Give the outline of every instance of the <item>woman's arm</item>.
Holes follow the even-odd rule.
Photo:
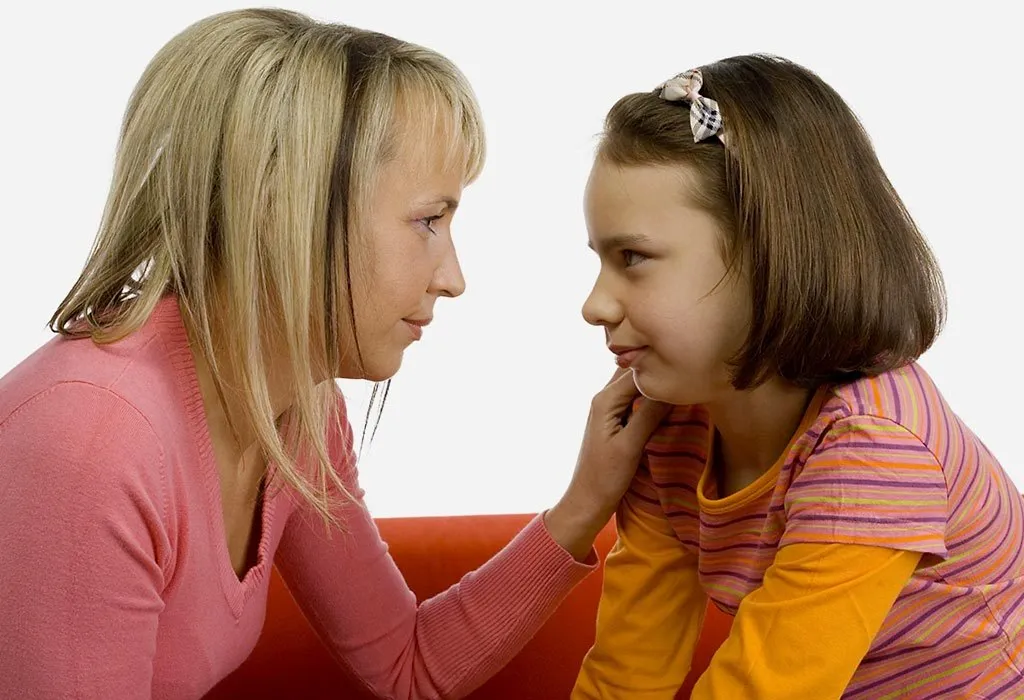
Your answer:
[[[300,607],[340,663],[371,692],[379,696],[407,700],[463,697],[500,669],[530,639],[570,590],[595,568],[596,560],[582,565],[552,539],[539,515],[499,554],[446,591],[418,605],[362,503],[362,492],[354,482],[349,488],[359,500],[341,513],[346,531],[326,534],[323,524],[307,513],[297,513],[289,522],[277,554],[277,566]]]
[[[32,399],[0,425],[0,698],[62,698],[139,700],[151,697],[152,669],[165,573],[158,561],[170,548],[162,520],[166,507],[162,481],[163,455],[147,422],[134,408],[108,390],[82,383],[61,384]]]
[[[573,587],[597,566],[592,541],[610,518],[633,476],[643,445],[668,408],[650,404],[641,405],[625,426],[620,417],[638,392],[630,377],[618,372],[608,386],[595,397],[577,467],[564,497],[548,513],[538,516],[500,553],[447,591],[417,605],[364,506],[354,463],[351,428],[346,419],[341,422],[341,434],[330,440],[335,463],[355,501],[338,514],[346,531],[328,534],[316,517],[305,512],[295,513],[287,525],[277,555],[277,565],[301,608],[341,663],[370,690],[378,695],[405,700],[461,697],[476,688],[508,662],[534,634]]]
[[[689,670],[706,608],[706,597],[698,584],[696,551],[683,547],[663,513],[655,513],[649,505],[640,503],[631,491],[623,500],[617,515],[618,540],[605,563],[603,590],[598,612],[596,641],[584,660],[571,700],[670,700],[675,697]]]

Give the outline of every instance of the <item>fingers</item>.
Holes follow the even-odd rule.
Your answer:
[[[671,404],[654,401],[645,397],[640,399],[623,431],[630,439],[645,443],[658,426],[672,410]]]
[[[632,371],[628,368],[617,368],[613,374],[610,380],[606,383],[605,387],[609,387],[628,373]]]
[[[630,399],[638,393],[632,371],[627,368],[617,370],[615,374],[606,386],[605,391],[613,395],[618,399]]]
[[[594,397],[593,406],[601,412],[621,416],[631,402],[639,393],[633,378],[632,372],[627,369],[616,373],[606,387]]]

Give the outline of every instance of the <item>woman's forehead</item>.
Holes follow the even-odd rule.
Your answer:
[[[471,170],[469,148],[457,135],[453,135],[442,129],[429,130],[425,128],[418,130],[414,127],[405,132],[396,144],[395,152],[385,165],[385,169],[395,176],[411,181],[421,181],[454,180],[462,184],[471,178]]]
[[[395,105],[393,136],[397,159],[405,161],[408,165],[448,173],[460,173],[465,181],[475,179],[483,165],[485,147],[483,131],[476,120],[467,119],[464,110],[433,90],[415,89],[404,92]]]

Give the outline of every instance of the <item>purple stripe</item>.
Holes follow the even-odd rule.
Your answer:
[[[1012,689],[1016,684],[1021,683],[1024,676],[1019,676],[1014,677],[1011,673],[1010,679],[1003,685],[996,689],[991,697],[997,698],[1002,697],[1005,692]]]
[[[1004,580],[1008,578],[1011,571],[1017,568],[1021,563],[1021,557],[1024,556],[1024,550],[1022,550],[1019,538],[1016,538],[1016,546],[1014,549],[1017,553],[1017,557],[1011,557],[1010,561],[1006,567],[999,574],[995,580]],[[1016,523],[1016,510],[1009,506],[1009,523],[1008,532],[1021,532],[1020,527],[1015,527]],[[1011,493],[1016,493],[1016,490]],[[1017,576],[1012,577],[1017,579]]]
[[[648,459],[653,458],[671,459],[688,458],[703,464],[707,461],[706,455],[682,449],[669,449],[662,451],[657,449],[655,445],[649,444],[645,449]]]
[[[902,423],[902,409],[899,394],[899,390],[897,386],[892,372],[888,372],[886,375],[892,391],[892,395],[894,403],[895,421],[898,423]]]
[[[738,543],[720,547],[709,547],[702,543],[700,547],[701,551],[707,553],[716,553],[739,549],[761,549],[763,545],[760,543]]]
[[[727,577],[746,582],[756,586],[760,585],[763,580],[763,576],[759,577],[751,577],[729,570],[715,570],[711,571],[701,571],[700,574],[702,578],[716,577]]]
[[[925,483],[908,483],[897,480],[863,479],[844,478],[840,476],[837,478],[819,478],[799,481],[797,485],[800,488],[811,486],[837,484],[847,485],[845,484],[871,486],[890,487],[914,489],[933,489],[941,491],[945,494],[945,485],[931,482]]]
[[[944,572],[944,577],[948,580],[983,563],[992,556],[999,554],[999,547],[992,546],[981,558],[976,558],[964,565],[958,568],[948,572]],[[987,508],[993,488],[993,484],[989,480],[987,491],[982,505],[978,510],[983,512]],[[1010,532],[1004,532],[1002,539],[998,540],[1000,545],[1006,542]],[[1001,512],[1001,506],[997,506],[997,517]]]
[[[910,442],[906,444],[896,444],[873,441],[842,441],[840,442],[834,442],[829,445],[820,447],[816,452],[821,453],[840,449],[859,448],[876,449],[888,452],[906,451],[917,452],[925,452],[930,453],[930,449],[926,446],[917,441]]]
[[[685,418],[687,419],[675,420],[669,419],[662,422],[661,426],[680,426],[678,427],[688,426],[699,427],[705,429],[709,427],[707,422],[700,419],[692,418]]]
[[[661,506],[661,502],[657,499],[653,499],[637,492],[637,491],[630,487],[628,493],[634,497],[642,501],[652,505]]]
[[[959,622],[951,628],[929,647],[939,647],[968,623],[974,621],[975,616],[982,611],[987,611],[987,604],[984,602],[969,614],[961,618]],[[872,657],[871,662],[879,662],[891,660],[920,650],[920,647],[899,649],[883,656]],[[994,634],[978,641],[978,643],[986,643],[1001,637],[1004,633],[1001,629]],[[962,647],[947,652],[942,656],[935,659],[943,658],[966,650]],[[908,631],[927,619],[922,616],[917,619],[914,626],[908,627]]]
[[[960,459],[957,465],[956,470],[958,471],[964,468],[965,462],[967,458],[968,446],[967,436],[964,433],[964,424],[957,417],[956,424],[960,440],[961,452]],[[948,460],[945,464],[949,464]]]
[[[937,611],[951,604],[960,599],[971,595],[971,590],[960,592],[950,598],[945,598],[939,601],[926,611],[921,611],[918,615],[907,622],[901,627],[888,633],[889,637],[885,643],[880,644],[871,650],[873,660],[876,654],[898,641],[903,641],[908,632],[916,627],[923,621],[928,619]],[[878,660],[882,660],[881,656]]]
[[[666,509],[665,512],[666,516],[670,518],[685,517],[693,519],[697,519],[697,514],[696,510],[674,509],[670,510]]]
[[[911,371],[916,380],[921,391],[921,395],[924,400],[923,404],[923,408],[925,419],[925,434],[923,442],[930,445],[932,424],[931,411],[931,407],[927,399],[927,390],[925,389],[922,377],[916,363],[912,363],[910,367]]]
[[[959,647],[948,651],[936,657],[931,658],[908,668],[900,668],[893,673],[856,689],[847,697],[853,697],[864,692],[889,683],[896,679],[906,676],[927,667],[944,661],[950,657],[968,652],[979,646],[990,643],[992,638],[980,640],[965,647]],[[919,649],[905,649],[879,659],[865,659],[862,665],[898,657],[910,652],[919,651]],[[985,608],[984,604],[969,617],[964,619],[946,635],[942,639],[947,638],[970,620],[973,615]]]
[[[858,410],[860,410],[864,403],[864,400],[860,390],[860,381],[854,381],[850,386],[852,390],[858,404]]]
[[[662,482],[652,479],[654,486],[660,489],[666,489],[679,488],[688,491],[692,493],[696,493],[696,489],[694,485],[686,482]]]
[[[834,521],[856,523],[884,523],[897,527],[920,523],[946,523],[946,516],[934,517],[919,517],[904,519],[900,519],[893,517],[876,517],[828,515],[803,514],[793,518],[792,522],[801,521],[824,522]]]
[[[952,514],[959,513],[967,497],[974,489],[976,481],[980,478],[981,470],[976,467],[972,471],[967,488],[965,488],[956,504],[950,512]],[[962,472],[957,472],[958,475],[963,473]]]
[[[703,516],[707,514],[701,513],[700,526],[712,529],[727,527],[737,523],[755,520],[766,520],[766,516],[762,514],[749,515],[738,518],[732,519],[720,524],[712,523],[706,521]]]
[[[948,464],[949,462],[950,450],[952,449],[953,437],[950,430],[949,421],[949,411],[944,409],[942,412],[944,428],[944,434],[946,438],[946,448],[944,457],[941,464]]]
[[[975,676],[953,686],[944,688],[924,698],[923,700],[931,700],[948,699],[950,697],[949,693],[967,686],[974,682],[977,676]]]
[[[988,529],[999,519],[1000,515],[999,509],[996,511],[988,522],[980,529],[965,539],[955,541],[950,539],[949,543],[950,547],[959,549],[964,547],[977,538],[987,533]]]
[[[1010,617],[1021,605],[1024,600],[1024,592],[1022,592],[1013,603],[1005,612],[1000,622],[1000,625],[1004,630]]]

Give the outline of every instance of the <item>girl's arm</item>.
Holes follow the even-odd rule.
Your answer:
[[[634,488],[623,500],[617,515],[618,540],[605,563],[603,590],[598,613],[596,640],[584,661],[572,694],[572,700],[672,700],[687,676],[706,610],[706,597],[698,584],[696,551],[685,547],[677,537],[660,507],[641,501]]]
[[[800,544],[781,547],[761,586],[742,600],[729,636],[693,689],[692,700],[749,697],[767,700],[774,698],[840,698],[902,589],[906,585],[921,557],[921,553],[854,544]]]

